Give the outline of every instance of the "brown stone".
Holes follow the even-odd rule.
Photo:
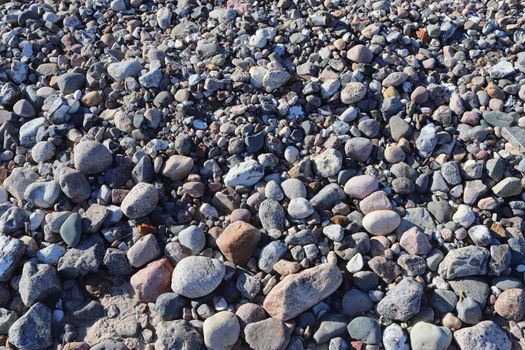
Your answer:
[[[251,225],[242,221],[237,221],[230,224],[220,235],[216,240],[216,243],[220,250],[227,259],[238,265],[243,265],[248,261],[259,242],[260,238],[260,233],[258,229]]]
[[[171,278],[173,270],[173,267],[167,258],[162,258],[162,259],[151,262],[144,268],[140,270],[132,276],[130,282],[135,292],[137,299],[144,302],[154,302],[159,295],[171,291]]]
[[[517,288],[513,288],[502,292],[497,299],[494,306],[494,309],[497,314],[506,319],[511,320],[518,322],[524,319],[525,313],[525,292],[521,289]]]
[[[102,96],[100,92],[96,91],[91,91],[82,96],[81,101],[85,106],[90,107],[94,107],[98,105],[102,100]]]
[[[338,267],[334,264],[327,263],[304,270],[296,274],[288,275],[269,292],[263,304],[264,309],[274,318],[285,321],[293,318],[307,310],[335,292],[342,282],[342,274]]]
[[[380,210],[388,210],[392,208],[391,204],[388,197],[384,191],[380,190],[381,191],[376,191],[372,193],[360,201],[359,206],[361,210],[365,215],[373,211]]]

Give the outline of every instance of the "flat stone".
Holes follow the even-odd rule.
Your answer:
[[[265,298],[263,306],[268,313],[273,317],[285,321],[293,318],[333,293],[339,286],[342,282],[342,275],[337,266],[332,264],[323,264],[312,268],[304,270],[299,273],[286,276],[283,280],[276,285]]]
[[[81,242],[74,248],[68,250],[64,256],[58,261],[58,272],[68,278],[76,278],[79,276],[83,276],[91,272],[96,272],[102,262],[104,254],[104,244],[101,238],[97,235],[93,235]]]
[[[359,176],[355,176],[349,179],[346,183],[344,187],[344,191],[352,198],[363,199],[369,195],[373,192],[377,190],[379,185],[377,180],[373,177],[369,175],[361,175]]]

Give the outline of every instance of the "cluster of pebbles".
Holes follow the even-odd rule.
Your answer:
[[[174,0],[2,0],[0,10],[0,342],[2,348],[36,350],[209,349],[300,350],[304,349],[469,350],[525,349],[525,223],[525,3],[518,0],[377,1],[307,0],[250,1]]]

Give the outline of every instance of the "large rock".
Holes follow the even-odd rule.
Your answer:
[[[178,294],[190,298],[199,298],[209,294],[217,288],[222,281],[225,274],[225,265],[219,260],[201,256],[190,256],[181,260],[176,266],[173,272],[171,286],[173,291]]]
[[[327,263],[287,276],[272,289],[264,301],[263,308],[273,317],[285,321],[295,317],[335,292],[342,282],[342,274],[336,265]]]
[[[493,322],[488,320],[487,321],[483,321],[474,326],[461,329],[454,332],[454,337],[461,350],[511,350],[511,342],[503,330]]]
[[[438,271],[441,276],[446,279],[453,279],[458,277],[462,277],[478,275],[483,275],[487,273],[487,264],[490,257],[490,253],[486,248],[475,246],[469,246],[452,250],[447,254],[439,266]]]
[[[45,349],[51,346],[53,342],[51,327],[52,323],[52,314],[50,309],[42,303],[38,303],[34,305],[10,327],[8,335],[10,343],[21,349],[32,349],[36,350]]]
[[[249,260],[258,244],[261,236],[259,230],[253,226],[242,221],[235,221],[227,226],[216,241],[218,247],[226,258],[238,265],[243,265]]]
[[[513,288],[504,291],[499,295],[494,306],[494,309],[497,314],[506,319],[511,320],[518,322],[524,319],[525,313],[525,293],[523,289],[517,288]]]
[[[380,315],[392,320],[406,321],[419,312],[423,290],[423,285],[415,281],[415,279],[409,277],[404,279],[387,293],[385,297],[377,304],[377,311]]]
[[[55,267],[47,264],[38,264],[32,261],[30,261],[26,263],[25,262],[19,284],[20,297],[26,306],[30,306],[39,301],[44,301],[51,296],[61,292],[62,286]]]

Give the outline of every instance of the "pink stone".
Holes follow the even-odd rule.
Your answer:
[[[380,190],[372,193],[360,201],[359,206],[361,210],[365,215],[373,211],[380,210],[387,210],[392,209],[392,207],[389,199],[385,192]]]
[[[362,175],[358,176],[354,176],[348,180],[344,187],[344,192],[348,194],[352,198],[362,199],[364,198],[373,192],[378,189],[378,181],[373,177],[369,175]]]
[[[416,255],[429,253],[432,247],[426,235],[416,227],[412,227],[412,228],[403,233],[400,240],[400,244],[403,249],[410,254]]]
[[[136,296],[139,301],[148,302],[153,302],[157,299],[159,295],[171,291],[171,280],[173,269],[173,267],[167,258],[163,258],[152,262],[145,267],[134,274],[131,278],[130,282]]]

